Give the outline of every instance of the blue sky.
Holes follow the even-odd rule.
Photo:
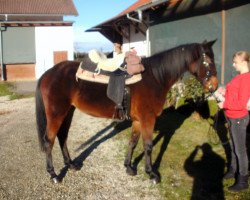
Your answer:
[[[124,10],[137,1],[138,0],[73,0],[78,12],[79,16],[75,17],[71,16],[63,18],[68,21],[75,21],[74,26],[73,24],[74,32],[74,41],[77,42],[95,43],[99,42],[101,45],[105,45],[106,43],[110,43],[107,39],[100,34],[96,32],[86,33],[85,30],[90,28],[103,22],[115,16]]]

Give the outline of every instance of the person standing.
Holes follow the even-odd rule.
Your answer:
[[[244,51],[238,51],[233,56],[233,67],[240,73],[232,79],[226,86],[226,88],[218,88],[219,92],[225,97],[224,101],[219,102],[218,105],[220,108],[224,109],[225,114],[229,124],[230,134],[231,139],[230,143],[231,149],[231,164],[228,172],[224,175],[224,179],[235,178],[235,182],[232,186],[228,187],[229,190],[235,192],[243,190],[248,188],[248,159],[246,145],[246,138],[247,126],[249,122],[249,114],[246,106],[248,101],[250,97],[250,75],[249,71],[250,63],[250,56],[248,52]]]

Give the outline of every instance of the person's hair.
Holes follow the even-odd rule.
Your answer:
[[[246,61],[248,65],[249,71],[250,69],[250,56],[249,52],[245,51],[240,51],[236,52],[233,56],[234,59],[237,55],[238,56],[241,57],[243,61]]]

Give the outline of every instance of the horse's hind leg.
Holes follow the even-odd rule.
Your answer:
[[[69,129],[71,124],[73,115],[75,108],[76,107],[71,107],[61,126],[57,135],[59,143],[62,153],[65,165],[71,169],[79,170],[80,168],[80,166],[79,166],[71,160],[67,146],[67,141]]]
[[[45,146],[46,162],[46,167],[47,171],[50,175],[51,180],[55,183],[56,183],[60,182],[56,173],[55,174],[52,158],[52,151],[53,147],[56,134],[52,137],[52,135],[51,133],[49,138],[47,135],[48,135],[47,133],[45,139],[44,137],[45,142]]]
[[[46,142],[45,152],[46,154],[46,164],[47,172],[50,174],[52,182],[56,183],[60,182],[60,180],[57,174],[55,173],[52,158],[52,151],[54,144],[55,139],[58,133],[66,115],[67,114],[59,116],[51,115],[47,115],[47,129],[45,138],[44,138]]]
[[[138,121],[134,121],[132,125],[132,130],[131,137],[130,139],[128,152],[124,162],[124,166],[128,169],[126,169],[127,174],[132,175],[136,175],[136,169],[133,168],[131,164],[131,162],[134,150],[136,148],[140,135],[140,123]]]

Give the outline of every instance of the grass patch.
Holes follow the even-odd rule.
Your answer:
[[[13,88],[13,86],[9,83],[4,82],[0,82],[0,96],[5,96],[12,95],[11,88]]]
[[[161,193],[164,199],[176,199],[180,200],[189,199],[225,199],[229,200],[238,199],[250,199],[250,190],[245,191],[238,193],[230,193],[226,188],[232,184],[234,180],[222,180],[223,173],[226,169],[228,149],[228,136],[225,122],[223,116],[219,116],[218,132],[209,133],[213,116],[218,110],[215,102],[212,101],[207,104],[210,109],[210,114],[205,118],[202,117],[198,118],[193,114],[198,111],[191,106],[181,107],[177,110],[173,109],[166,109],[158,119],[155,128],[153,140],[154,144],[152,156],[153,166],[161,177],[161,183],[156,186]],[[140,140],[134,153],[133,161],[138,170],[138,174],[144,174],[144,159],[143,155],[142,141]],[[123,141],[122,151],[126,153],[128,146],[127,146],[130,135],[131,128],[127,128],[120,134],[118,134],[116,138]],[[218,138],[217,143],[211,138],[211,134]],[[145,173],[145,179],[149,177]],[[119,159],[123,162],[122,158]]]
[[[35,94],[31,94],[23,95],[25,94],[20,94],[13,92],[14,88],[14,85],[9,82],[0,82],[0,96],[8,96],[9,100],[13,100],[17,99],[26,98],[33,97],[34,95]]]

